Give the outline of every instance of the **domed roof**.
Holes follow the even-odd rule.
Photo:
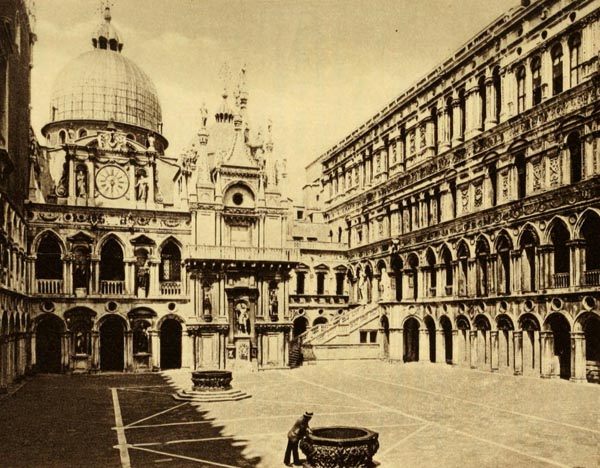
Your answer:
[[[93,120],[110,121],[133,125],[160,133],[160,124],[162,120],[161,109],[156,89],[152,81],[140,67],[120,53],[123,46],[115,29],[110,23],[109,11],[105,16],[105,22],[97,30],[93,39],[94,49],[81,55],[70,62],[59,74],[54,86],[51,101],[51,113],[53,121],[73,120]]]

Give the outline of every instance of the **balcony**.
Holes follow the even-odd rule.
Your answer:
[[[38,294],[53,295],[58,295],[63,293],[63,279],[36,279],[37,291]]]
[[[100,280],[100,294],[105,295],[123,295],[125,292],[125,282],[117,280]]]
[[[310,305],[308,304],[336,305],[343,305],[348,304],[349,300],[349,296],[345,295],[314,295],[297,294],[289,296],[290,304],[303,304]]]
[[[589,286],[599,286],[600,284],[600,270],[586,270],[588,271],[584,271],[584,285]]]
[[[555,288],[568,288],[570,285],[570,275],[567,271],[566,273],[556,273],[552,275],[552,280],[554,289]]]
[[[218,260],[241,261],[258,261],[281,262],[299,262],[299,253],[297,249],[283,248],[249,247],[219,246],[194,245],[189,247],[189,258],[196,260]]]
[[[177,281],[166,281],[160,283],[160,291],[161,295],[172,296],[181,295],[181,282]]]

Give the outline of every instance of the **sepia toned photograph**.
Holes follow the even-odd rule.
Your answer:
[[[0,0],[0,468],[277,468],[296,465],[305,468],[600,468],[600,0]]]

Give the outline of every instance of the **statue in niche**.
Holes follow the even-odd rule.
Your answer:
[[[87,198],[87,176],[86,171],[83,167],[79,166],[76,172],[76,194],[78,198]]]
[[[68,140],[70,143],[74,142],[76,138],[75,136],[75,132],[72,126],[70,126],[67,131],[68,135]]]
[[[147,138],[148,144],[148,151],[156,151],[155,144],[155,138],[153,134],[151,134],[153,133],[149,134]]]
[[[148,296],[149,276],[149,263],[147,258],[141,256],[138,257],[136,278],[137,280],[137,284],[138,292],[141,288],[145,290],[145,295]]]
[[[138,201],[142,201],[146,202],[148,197],[149,183],[147,174],[145,170],[141,169],[137,172],[136,185],[135,184],[136,193],[136,198]]]
[[[80,249],[75,250],[74,255],[73,284],[76,289],[88,287],[89,267],[89,261],[88,256],[86,252],[80,248]]]
[[[269,294],[269,313],[271,317],[276,318],[278,315],[278,308],[279,310],[277,294],[278,290],[278,289],[276,285],[275,285],[270,289]]]
[[[83,331],[79,330],[75,333],[75,353],[78,354],[85,354],[87,353],[86,346],[86,337]]]
[[[207,283],[206,282],[203,286],[203,315],[208,316],[212,315],[212,306],[210,294],[211,292],[211,288],[209,284]]]
[[[240,301],[235,307],[236,323],[237,331],[244,334],[249,334],[250,323],[248,310],[248,306],[245,301]]]
[[[133,342],[134,350],[134,354],[139,353],[148,353],[150,348],[149,344],[150,344],[148,329],[150,325],[146,322],[141,321],[137,323],[134,329],[134,344]]]

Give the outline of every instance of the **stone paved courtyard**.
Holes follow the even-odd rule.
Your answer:
[[[294,370],[234,374],[233,386],[251,394],[252,398],[243,401],[199,405],[176,401],[171,398],[172,385],[188,386],[189,373],[178,371],[155,375],[40,376],[30,381],[12,397],[0,400],[0,453],[4,467],[92,467],[147,466],[254,467],[272,468],[281,466],[287,431],[295,419],[306,410],[315,412],[311,426],[344,425],[363,426],[379,432],[381,446],[374,460],[381,467],[600,467],[600,433],[599,420],[600,386],[492,374],[431,364],[402,365],[362,361],[321,363]]]

